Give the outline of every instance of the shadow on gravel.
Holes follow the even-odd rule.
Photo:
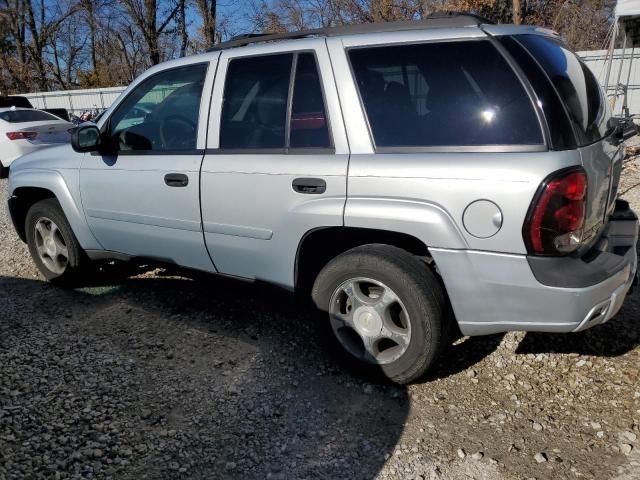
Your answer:
[[[444,350],[436,364],[419,383],[424,383],[454,375],[466,370],[479,362],[496,350],[499,346],[505,334],[501,333],[492,335],[461,338]]]
[[[342,371],[320,345],[317,327],[292,296],[275,289],[197,274],[185,278],[149,276],[125,278],[145,268],[127,266],[122,269],[106,270],[91,287],[65,291],[38,281],[0,277],[0,366],[0,470],[25,476],[54,475],[56,471],[86,478],[268,478],[371,479],[379,472],[401,435],[410,409],[406,388],[365,383]],[[451,374],[443,366],[440,375]]]

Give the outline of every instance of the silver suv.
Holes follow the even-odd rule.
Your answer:
[[[228,276],[260,280],[310,294],[338,351],[354,365],[404,384],[423,374],[456,329],[468,336],[515,330],[573,333],[608,321],[620,308],[636,277],[638,220],[625,202],[616,199],[622,163],[621,131],[594,76],[554,32],[529,26],[491,25],[465,14],[416,22],[331,28],[284,35],[249,36],[223,44],[211,52],[156,65],[134,81],[98,122],[77,127],[70,146],[53,147],[18,159],[11,169],[9,208],[18,234],[28,245],[35,262],[46,279],[62,283],[77,280],[90,260],[146,258]]]

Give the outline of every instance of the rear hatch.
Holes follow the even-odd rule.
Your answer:
[[[597,238],[614,207],[622,168],[623,148],[612,140],[612,131],[609,126],[611,114],[605,94],[590,69],[557,37],[534,34],[527,34],[514,37],[530,54],[545,73],[555,92],[555,98],[546,101],[556,101],[564,107],[555,113],[567,116],[563,121],[549,121],[550,128],[561,123],[574,132],[570,144],[561,145],[561,149],[576,149],[580,152],[582,163],[588,178],[588,196],[586,218],[583,237],[586,246],[591,245]],[[552,133],[551,138],[557,137]]]

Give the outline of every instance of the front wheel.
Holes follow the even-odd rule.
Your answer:
[[[58,284],[69,284],[77,280],[88,259],[79,244],[57,200],[52,198],[37,202],[27,212],[25,224],[27,244],[31,255],[38,269],[48,281]]]
[[[350,365],[367,374],[386,377],[397,383],[404,384],[416,379],[424,374],[446,342],[447,310],[443,288],[427,265],[416,257],[401,249],[386,245],[365,245],[348,251],[335,258],[325,266],[316,279],[312,293],[315,305],[328,319],[332,341],[338,346],[342,356]]]

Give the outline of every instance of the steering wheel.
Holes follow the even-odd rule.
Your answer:
[[[159,127],[159,134],[161,143],[163,148],[168,149],[184,146],[187,143],[191,144],[196,135],[196,123],[181,115],[176,114],[172,114],[163,118]]]

